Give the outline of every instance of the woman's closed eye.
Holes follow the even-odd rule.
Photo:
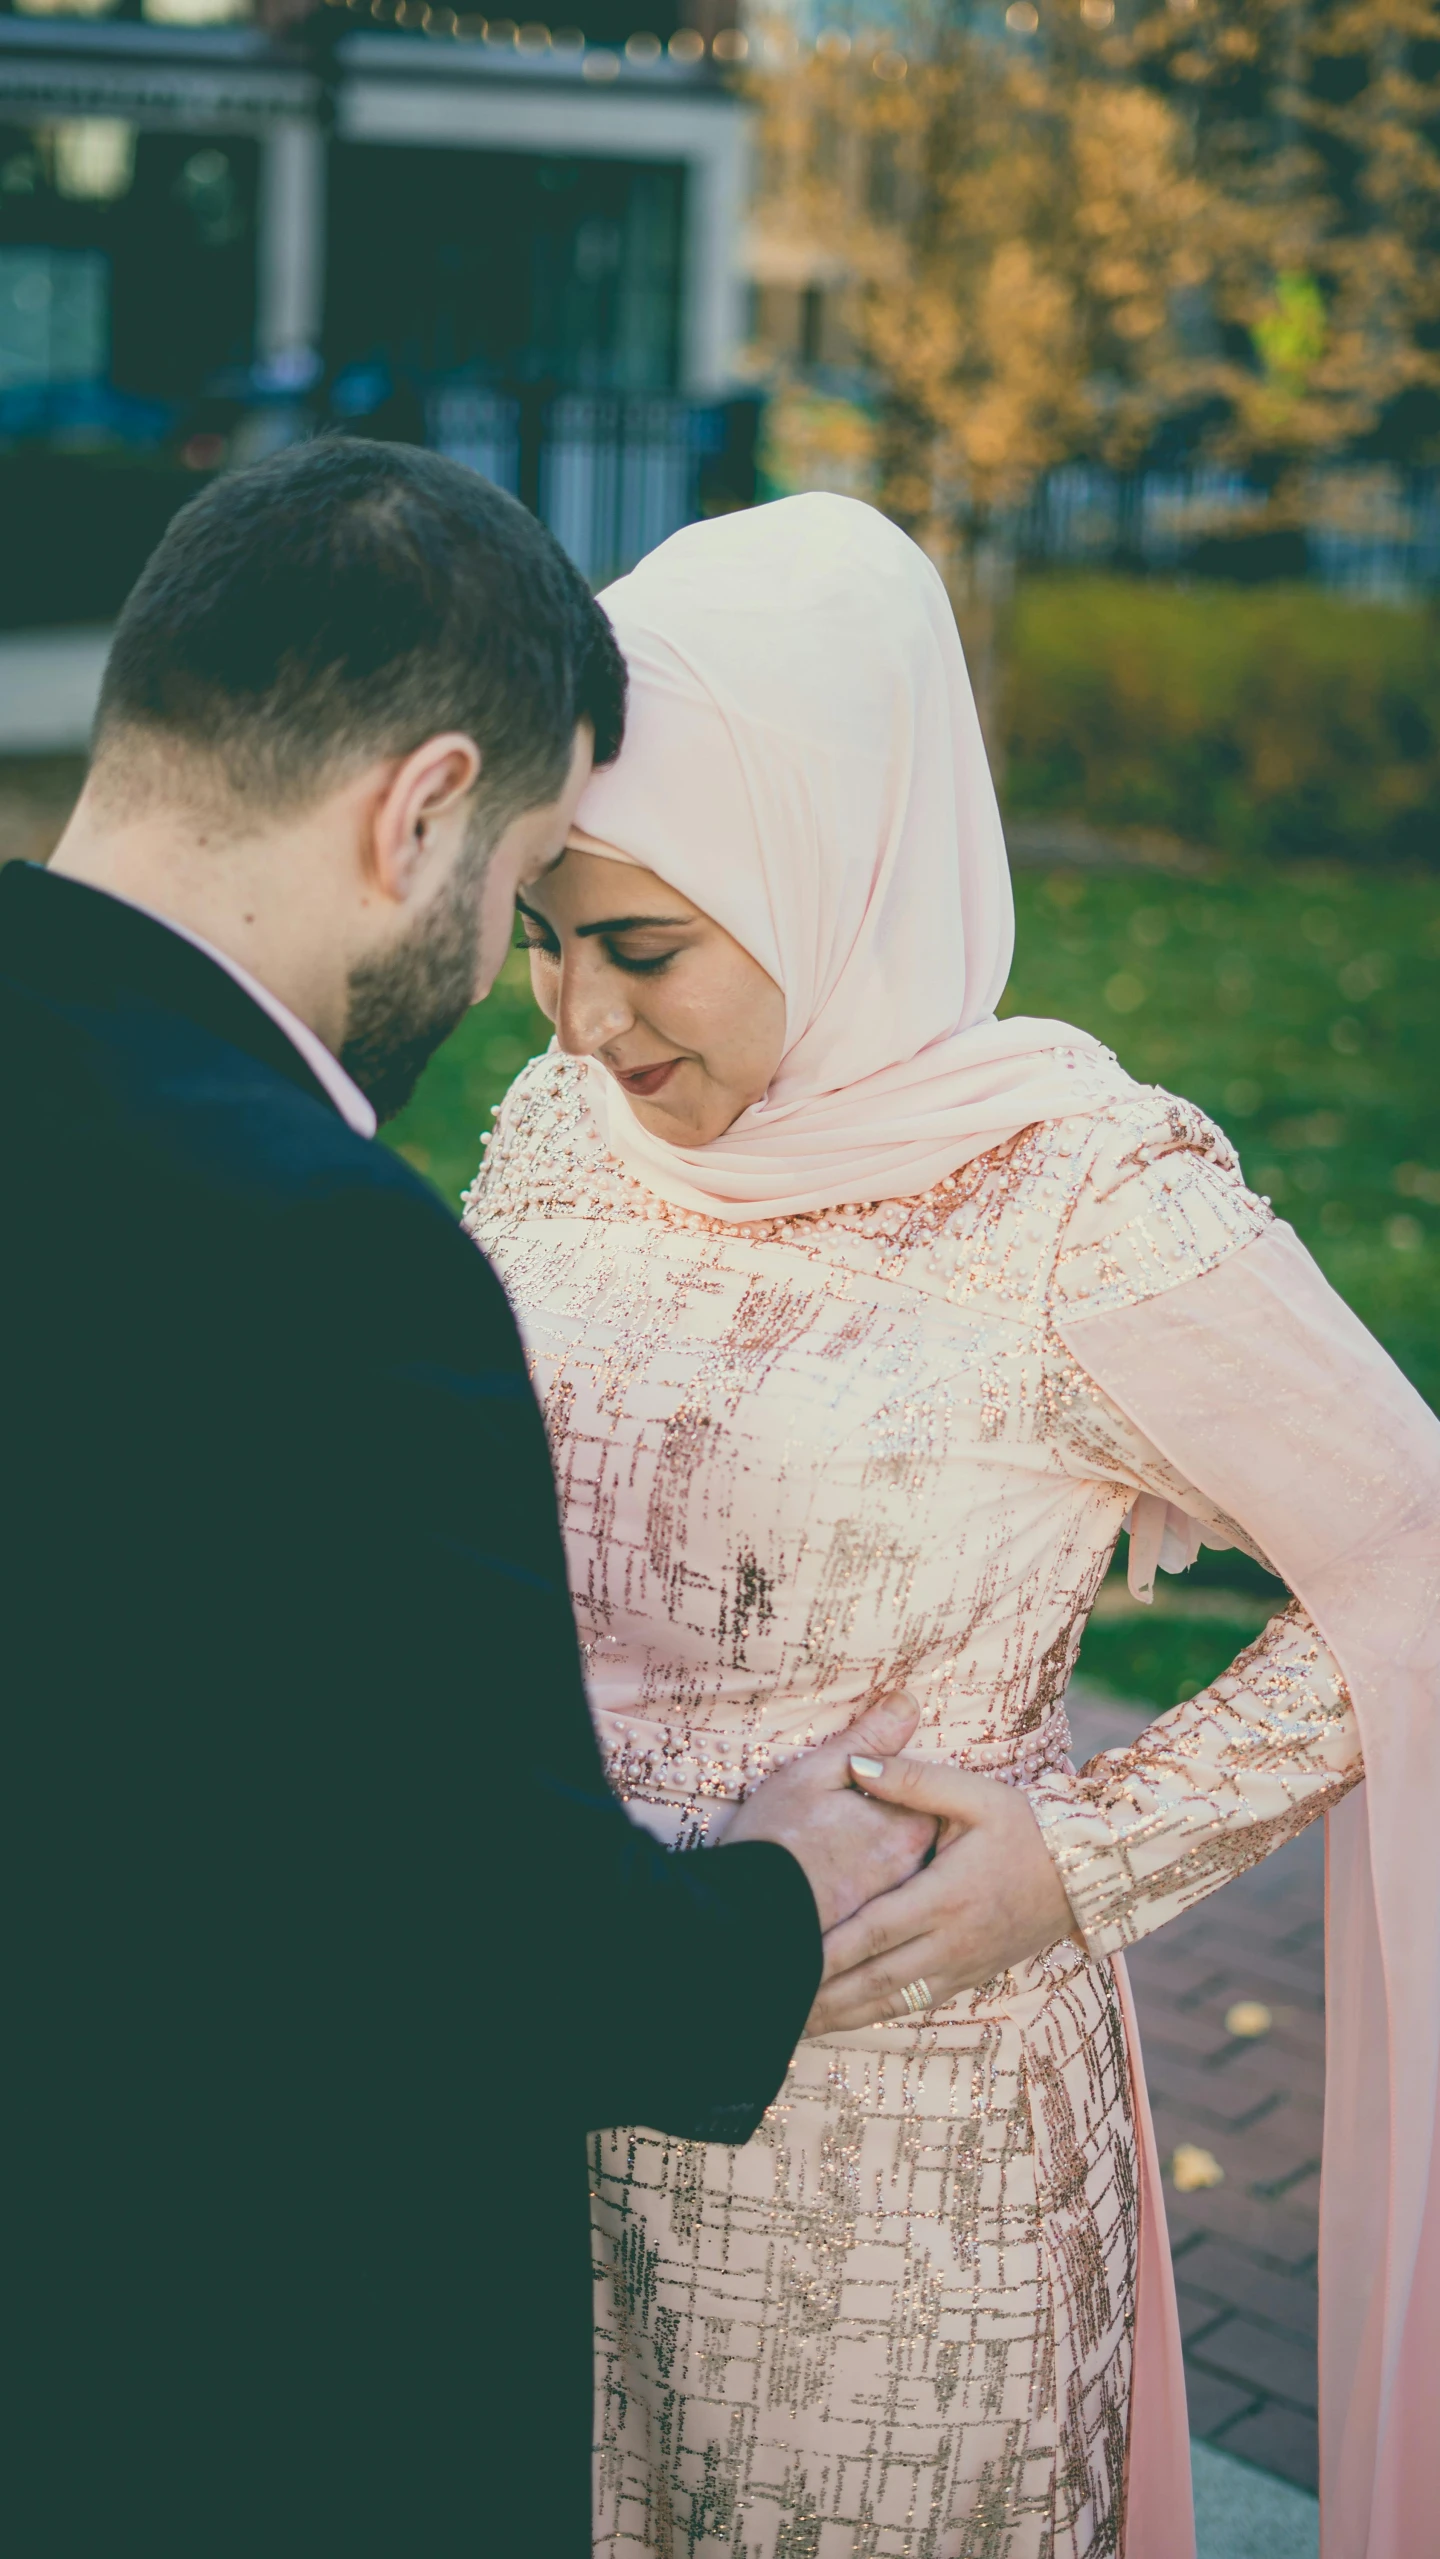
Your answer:
[[[655,976],[666,970],[677,955],[674,947],[650,955],[625,951],[617,944],[607,941],[602,944],[610,963],[625,973],[638,976]]]
[[[601,936],[600,945],[609,963],[624,973],[639,976],[657,976],[666,969],[677,955],[675,946],[652,954],[625,948],[619,940]],[[535,929],[528,918],[522,918],[522,948],[551,964],[558,964],[561,955],[559,946],[552,936]]]

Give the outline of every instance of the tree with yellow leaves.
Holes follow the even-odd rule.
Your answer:
[[[905,47],[832,37],[760,79],[766,122],[761,224],[773,235],[812,238],[841,253],[849,279],[848,316],[857,357],[878,389],[876,457],[881,502],[939,552],[982,533],[995,514],[1020,502],[1046,467],[1080,451],[1125,464],[1145,449],[1157,420],[1184,397],[1194,365],[1183,344],[1183,309],[1208,277],[1201,242],[1205,199],[1184,117],[1154,89],[1083,58],[1085,27],[1076,15],[1072,40],[1041,54],[1022,44],[1007,48],[945,18],[913,22]]]
[[[1212,301],[1225,340],[1210,377],[1225,418],[1217,441],[1281,477],[1314,458],[1352,452],[1379,438],[1413,459],[1440,435],[1440,10],[1432,0],[1171,0],[1147,12],[1112,50],[1126,71],[1187,98],[1212,206]]]
[[[919,0],[883,36],[825,32],[807,49],[782,22],[761,38],[765,155],[759,222],[768,237],[817,242],[844,273],[854,352],[876,395],[876,495],[939,556],[963,554],[1057,462],[1080,455],[1127,468],[1147,455],[1164,420],[1186,420],[1189,445],[1256,466],[1286,505],[1313,459],[1354,450],[1409,400],[1417,417],[1440,391],[1440,262],[1434,254],[1440,193],[1440,89],[1424,67],[1440,37],[1438,0],[1161,0],[1118,28],[1112,1],[1013,0],[1005,39]]]

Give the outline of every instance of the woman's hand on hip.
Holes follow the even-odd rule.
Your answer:
[[[813,2037],[923,2013],[1076,1933],[1073,1911],[1025,1794],[1003,1783],[936,1764],[900,1758],[885,1761],[851,1757],[852,1781],[875,1799],[939,1817],[942,1826],[934,1856],[921,1873],[868,1903],[825,1936],[826,1972],[806,2029]]]

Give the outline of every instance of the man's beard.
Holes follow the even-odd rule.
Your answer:
[[[480,885],[490,848],[487,842],[464,853],[450,880],[407,937],[382,958],[362,963],[349,976],[346,1029],[339,1061],[372,1104],[381,1123],[393,1118],[410,1099],[423,1068],[474,1002],[480,933]]]

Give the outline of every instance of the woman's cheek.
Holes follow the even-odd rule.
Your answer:
[[[547,1019],[553,1023],[556,1016],[556,1005],[552,981],[555,972],[546,970],[541,959],[532,953],[528,965],[533,997],[538,1007]]]

